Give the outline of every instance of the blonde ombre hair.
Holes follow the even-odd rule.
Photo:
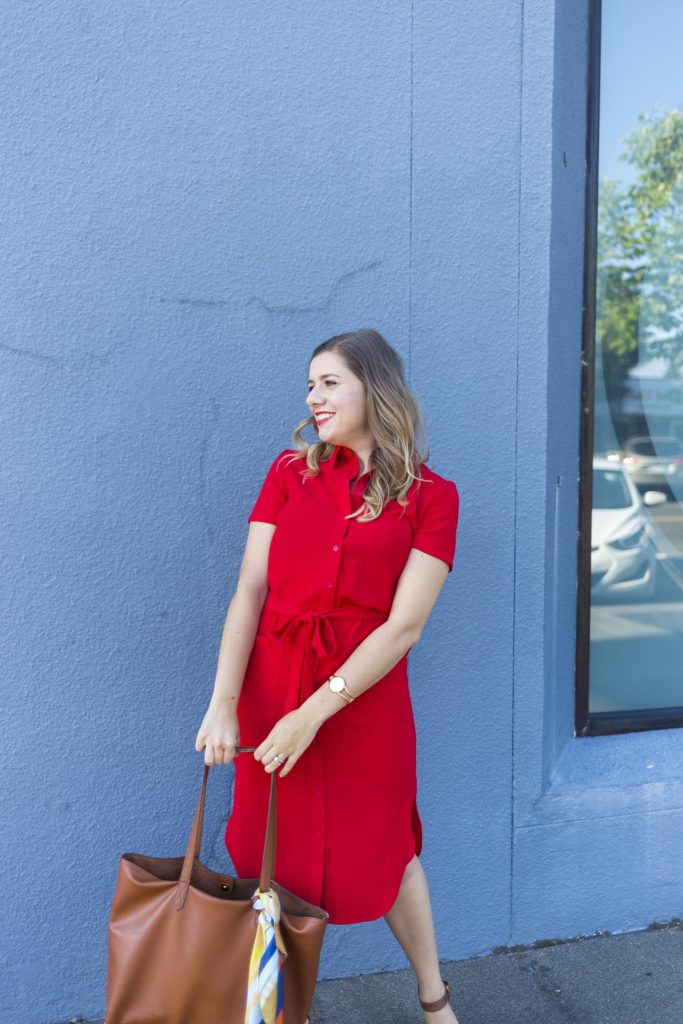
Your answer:
[[[419,429],[426,438],[426,432],[418,404],[406,383],[403,362],[400,356],[375,329],[362,329],[332,337],[318,346],[312,354],[311,359],[326,351],[333,351],[341,357],[354,375],[360,379],[365,390],[368,427],[376,443],[368,464],[374,471],[364,489],[362,506],[345,518],[358,518],[359,522],[375,520],[389,500],[396,500],[403,506],[407,505],[406,494],[413,482],[424,478],[414,474],[429,457],[428,447],[418,450],[415,439]],[[294,446],[299,452],[289,460],[306,459],[305,479],[320,474],[319,464],[331,456],[336,445],[319,440],[308,444],[302,436],[303,429],[311,424],[317,429],[315,416],[311,415],[297,423],[292,434]]]

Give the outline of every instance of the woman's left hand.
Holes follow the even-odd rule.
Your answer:
[[[282,767],[278,777],[285,777],[311,743],[319,728],[302,709],[297,709],[283,716],[275,725],[263,741],[254,751],[254,759],[263,761],[266,772],[272,772]],[[285,763],[273,760],[276,754],[286,759]]]

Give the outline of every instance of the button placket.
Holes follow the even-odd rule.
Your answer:
[[[323,607],[334,605],[334,594],[341,567],[341,557],[344,539],[351,522],[344,517],[358,508],[360,498],[371,472],[367,470],[359,476],[360,462],[355,453],[344,446],[338,447],[335,452],[336,463],[333,486],[339,512],[339,527],[337,533],[332,537],[327,572],[321,574],[321,599]],[[353,486],[349,486],[353,480]]]
[[[329,604],[329,608],[334,605],[334,594],[341,567],[341,555],[343,547],[343,540],[349,525],[341,514],[338,528],[334,530],[331,539],[327,567],[327,572],[323,577],[322,583],[323,605]]]

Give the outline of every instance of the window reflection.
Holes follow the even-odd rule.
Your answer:
[[[683,707],[683,269],[683,87],[678,69],[683,23],[683,6],[670,0],[655,0],[647,6],[635,0],[602,0],[598,228],[591,586],[589,712]]]

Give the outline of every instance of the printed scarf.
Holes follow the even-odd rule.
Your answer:
[[[252,903],[255,910],[259,911],[257,930],[250,960],[246,1008],[245,1024],[284,1024],[282,965],[287,954],[280,928],[280,900],[274,888],[262,893],[258,886],[252,897]]]

